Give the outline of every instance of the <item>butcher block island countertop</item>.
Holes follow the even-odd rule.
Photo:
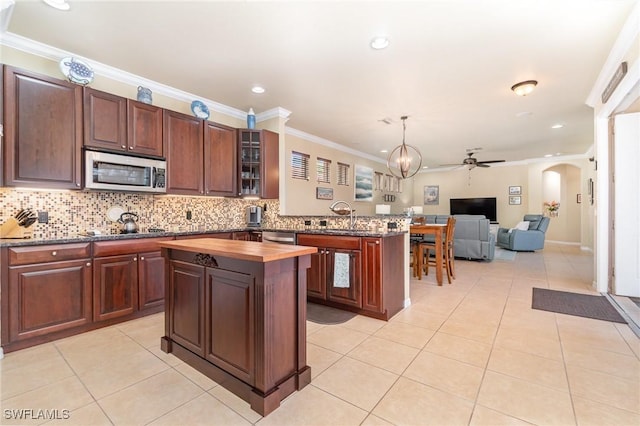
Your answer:
[[[256,243],[251,241],[229,240],[210,238],[200,238],[196,239],[168,241],[159,245],[162,247],[193,252],[197,252],[207,254],[214,256],[224,256],[236,259],[258,262],[267,262],[310,254],[317,252],[317,248],[313,247],[280,244],[274,243]]]
[[[171,353],[249,403],[252,409],[264,416],[279,407],[281,401],[292,393],[305,387],[311,380],[311,369],[306,363],[306,282],[307,270],[311,264],[310,255],[318,251],[315,247],[204,238],[159,242],[165,260],[165,335],[161,340],[161,350]]]

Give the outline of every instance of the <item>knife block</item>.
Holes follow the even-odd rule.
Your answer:
[[[30,226],[29,228],[26,228],[19,226],[18,222],[15,218],[11,217],[5,223],[0,226],[0,238],[13,238],[17,239],[22,238],[33,238],[33,227],[35,224]]]

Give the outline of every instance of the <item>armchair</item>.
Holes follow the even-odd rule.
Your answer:
[[[528,214],[524,216],[523,221],[529,221],[529,226],[527,230],[499,228],[497,235],[497,246],[514,251],[532,251],[544,248],[545,233],[550,223],[550,219],[542,215],[534,214]]]

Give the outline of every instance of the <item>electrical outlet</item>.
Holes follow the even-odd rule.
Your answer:
[[[192,212],[189,210],[187,210],[186,213],[186,218],[187,220],[191,220],[192,218]]]
[[[48,211],[39,211],[38,214],[38,223],[48,223]]]

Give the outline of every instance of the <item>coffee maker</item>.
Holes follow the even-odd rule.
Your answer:
[[[258,206],[248,206],[246,212],[247,226],[260,226],[262,217],[262,207]]]

